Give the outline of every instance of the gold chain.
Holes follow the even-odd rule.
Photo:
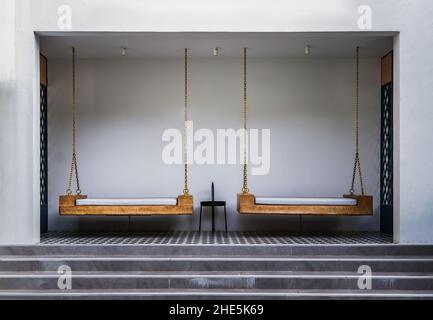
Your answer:
[[[77,195],[81,194],[78,171],[76,151],[76,91],[75,68],[75,49],[76,48],[72,47],[72,155],[71,164],[69,172],[67,194],[70,195],[72,194],[72,182],[73,174],[75,171],[76,183],[76,193]]]
[[[243,65],[244,69],[243,90],[243,119],[244,139],[243,143],[244,145],[244,149],[243,158],[244,162],[243,167],[243,181],[242,194],[249,194],[248,181],[248,177],[247,154],[247,119],[248,121],[247,114],[247,48],[244,48],[244,58]]]
[[[356,112],[355,121],[355,155],[353,171],[351,186],[350,193],[353,195],[355,191],[354,187],[355,183],[356,175],[358,173],[360,181],[361,191],[362,195],[364,195],[364,186],[362,172],[361,170],[360,151],[359,137],[360,133],[360,121],[359,117],[360,101],[359,66],[359,46],[356,49],[356,97],[355,114]]]
[[[189,49],[185,48],[184,53],[184,141],[183,145],[184,155],[184,186],[183,195],[189,195],[188,182],[188,148],[188,120],[188,50]]]

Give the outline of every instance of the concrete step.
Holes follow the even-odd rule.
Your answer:
[[[245,289],[168,289],[133,289],[125,290],[118,289],[114,290],[18,290],[12,291],[4,290],[0,290],[0,299],[162,299],[166,300],[205,299],[234,299],[263,300],[270,299],[274,300],[281,299],[371,299],[433,299],[433,291],[424,291],[374,290],[279,290],[273,289],[269,290]]]
[[[433,246],[429,245],[328,245],[278,245],[274,244],[234,245],[227,244],[221,245],[167,245],[164,244],[160,245],[48,245],[22,246],[16,246],[0,247],[0,256],[9,255],[101,255],[105,256],[120,255],[166,255],[170,256],[179,255],[268,255],[298,256],[317,256],[315,255],[352,256],[360,255],[367,256],[433,256]]]
[[[397,257],[390,256],[384,257],[346,256],[322,256],[318,257],[300,256],[215,256],[182,256],[178,255],[173,257],[163,256],[0,256],[0,271],[56,271],[60,265],[67,265],[74,271],[195,271],[341,271],[356,272],[361,265],[369,265],[374,272],[433,272],[433,257],[422,256],[418,257],[413,256]]]
[[[75,290],[145,289],[267,289],[304,290],[308,289],[325,290],[358,290],[358,280],[360,275],[356,273],[318,272],[191,272],[181,272],[73,272],[72,287]],[[5,290],[54,290],[58,289],[59,274],[55,272],[0,272],[0,289]],[[372,278],[372,288],[376,290],[416,290],[420,291],[433,290],[433,273],[373,273]]]

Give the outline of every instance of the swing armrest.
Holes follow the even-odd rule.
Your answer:
[[[178,206],[187,207],[193,207],[193,196],[191,195],[179,195],[178,198]]]
[[[85,199],[88,197],[85,195],[61,195],[59,199],[59,206],[62,207],[71,207],[76,205],[76,200],[79,199]]]

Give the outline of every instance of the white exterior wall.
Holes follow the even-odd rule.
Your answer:
[[[42,32],[75,31],[211,31],[275,32],[310,31],[359,31],[357,24],[359,5],[370,5],[373,13],[373,31],[395,31],[400,33],[395,47],[396,61],[395,126],[395,230],[396,240],[402,243],[433,243],[433,212],[431,208],[433,188],[432,172],[433,112],[431,106],[433,99],[433,80],[431,76],[433,69],[433,2],[429,0],[385,0],[379,1],[337,0],[321,1],[317,0],[283,1],[246,0],[240,1],[221,0],[216,1],[187,0],[183,1],[169,0],[164,1],[108,0],[80,1],[48,0],[42,1],[16,0],[15,45],[5,50],[15,50],[15,66],[19,66],[20,70],[15,70],[15,75],[22,80],[18,88],[12,89],[7,103],[1,105],[7,115],[0,120],[2,161],[0,167],[2,173],[0,213],[2,222],[0,226],[0,243],[31,243],[38,240],[38,218],[36,183],[39,170],[35,158],[38,148],[35,112],[37,98],[34,92],[36,72],[34,56],[37,52],[32,31]],[[59,30],[57,23],[57,8],[68,3],[72,9],[72,30]],[[1,27],[11,25],[9,19],[1,19]],[[12,86],[15,80],[10,79],[2,84]],[[13,117],[18,107],[20,111],[20,117]],[[5,135],[14,142],[4,142]]]
[[[39,241],[39,73],[38,69],[39,61],[39,53],[35,36],[32,31],[30,1],[19,1],[7,0],[2,2],[0,14],[0,27],[2,60],[0,64],[0,175],[0,243],[18,244],[33,243]]]

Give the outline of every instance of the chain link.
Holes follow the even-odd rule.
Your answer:
[[[76,184],[76,195],[82,194],[81,193],[78,170],[76,151],[76,88],[75,65],[75,49],[76,48],[72,47],[72,156],[68,179],[68,183],[67,194],[70,195],[72,194],[72,183],[73,175],[75,172]]]
[[[359,135],[360,137],[360,121],[359,117],[360,101],[360,91],[359,68],[359,46],[356,49],[356,88],[355,117],[355,155],[353,171],[350,192],[353,195],[355,192],[355,184],[356,174],[358,173],[360,181],[361,193],[364,196],[364,186],[362,173],[361,169],[360,152]]]
[[[184,159],[184,186],[183,195],[189,195],[188,182],[188,50],[189,49],[185,48],[184,53],[184,138],[183,145],[184,155],[183,153]]]
[[[243,162],[244,160],[243,169],[243,182],[242,193],[247,194],[249,193],[248,182],[248,168],[247,161],[248,163],[247,154],[247,119],[248,121],[247,114],[248,108],[247,99],[247,48],[244,48],[243,70],[244,72],[243,77],[244,75],[243,84],[243,130],[244,128],[243,137],[243,143],[244,147],[243,154]]]

